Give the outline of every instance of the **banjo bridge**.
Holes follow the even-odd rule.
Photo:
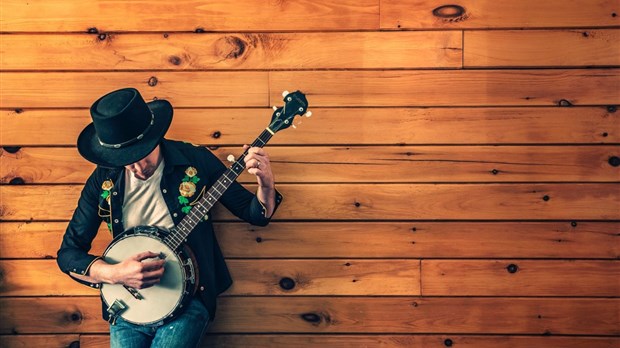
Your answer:
[[[129,287],[125,285],[122,286],[132,295],[132,296],[138,300],[143,300],[144,298],[139,292],[137,289]]]

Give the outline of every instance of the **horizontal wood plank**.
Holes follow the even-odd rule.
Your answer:
[[[615,348],[620,342],[620,338],[614,337],[574,337],[542,336],[508,336],[444,335],[363,335],[295,334],[278,335],[272,334],[233,335],[219,334],[208,334],[201,343],[201,348],[229,347],[252,348],[267,348],[297,346],[316,346],[334,348],[381,347],[405,348],[416,347],[441,347],[451,343],[456,344],[460,347],[481,348],[495,348],[499,346],[509,348],[525,348],[536,347],[559,348]],[[104,348],[109,347],[109,335],[81,335],[80,340],[80,347],[87,348]],[[15,338],[26,342],[32,336],[22,335]],[[22,347],[10,345],[6,348]]]
[[[487,28],[491,29],[504,28],[576,27],[598,27],[619,25],[619,8],[616,0],[577,0],[568,2],[560,0],[537,1],[533,0],[514,0],[498,2],[491,0],[461,0],[454,2],[447,2],[443,0],[381,0],[381,29],[472,28]]]
[[[4,15],[1,30],[11,32],[85,32],[89,30],[96,30],[100,32],[115,31],[197,31],[278,30],[332,30],[355,29],[377,29],[379,24],[379,0],[344,0],[335,2],[330,0],[302,0],[294,2],[256,2],[252,0],[221,0],[214,2],[206,2],[197,0],[174,3],[164,0],[120,2],[112,6],[104,0],[77,3],[69,0],[39,0],[35,1],[15,0],[3,0]]]
[[[544,106],[559,105],[562,100],[574,105],[607,105],[620,104],[620,69],[565,70],[557,69],[537,69],[535,70],[464,70],[448,71],[444,70],[422,71],[278,71],[270,72],[270,104],[276,104],[281,98],[280,91],[289,89],[292,81],[296,81],[296,88],[307,94],[311,106],[509,106]]]
[[[0,335],[0,345],[4,348],[22,348],[35,347],[60,348],[85,347],[80,344],[80,335],[76,334],[51,334],[49,335]],[[107,347],[109,347],[109,336],[105,335],[105,339],[107,343]]]
[[[348,106],[546,106],[559,105],[562,100],[574,105],[607,105],[620,104],[620,98],[616,92],[620,87],[620,69],[563,70],[549,69],[531,70],[456,70],[348,71],[194,72],[187,71],[179,72],[50,72],[46,73],[24,72],[1,72],[0,77],[3,81],[0,91],[3,95],[3,108],[64,107],[88,107],[100,96],[121,86],[131,85],[141,90],[145,99],[168,99],[175,107],[256,106],[282,105],[281,91],[298,89],[307,94],[311,108],[319,106],[337,107]],[[33,95],[45,95],[47,98],[32,98]],[[269,89],[270,99],[264,98]]]
[[[616,146],[560,146],[556,147],[516,146],[437,146],[411,147],[399,146],[395,147],[271,147],[266,150],[270,157],[271,166],[279,183],[294,183],[385,182],[534,182],[541,181],[564,182],[620,182],[620,167],[612,165],[613,159],[620,157],[620,149]],[[0,168],[0,184],[13,182],[42,184],[51,183],[84,183],[95,166],[82,158],[75,148],[51,148],[27,147],[13,153],[0,149],[0,159],[4,165]],[[235,157],[243,153],[240,147],[222,147],[213,152],[228,166],[227,157],[232,153]],[[257,180],[245,170],[237,180],[244,183],[252,183]]]
[[[606,107],[552,108],[547,107],[431,108],[312,108],[312,99],[310,105],[315,116],[302,120],[297,129],[278,132],[269,145],[298,144],[346,144],[490,144],[609,143],[620,143],[620,113]],[[272,110],[267,108],[227,109],[186,109],[180,108],[175,110],[174,120],[166,136],[196,143],[216,146],[226,144],[244,144],[255,138],[269,123]],[[75,146],[78,135],[91,120],[88,110],[59,109],[43,110],[21,109],[17,110],[0,110],[0,145],[66,145]]]
[[[249,72],[146,72],[52,72],[46,73],[18,72],[0,72],[0,78],[3,82],[0,89],[3,99],[3,108],[54,107],[90,107],[94,101],[111,91],[128,86],[138,88],[145,100],[164,99],[169,100],[174,107],[181,106],[267,106],[268,98],[268,73],[255,71]],[[39,98],[32,96],[46,96]]]
[[[285,202],[279,208],[273,219],[330,220],[406,220],[410,219],[455,220],[536,220],[559,219],[620,220],[618,184],[598,184],[312,184],[282,184],[277,187],[283,195]],[[0,208],[0,220],[68,220],[75,209],[81,189],[80,185],[33,186],[25,185],[0,185],[0,194],[4,199]],[[238,220],[218,204],[214,209],[213,216],[216,220]],[[249,185],[248,190],[255,191],[255,185]]]
[[[370,297],[352,297],[345,300],[339,297],[223,297],[218,300],[218,308],[215,321],[208,331],[215,333],[400,333],[534,334],[563,335],[618,335],[618,314],[619,298],[471,298],[466,301],[461,298],[426,298],[412,297],[392,298]],[[101,319],[101,306],[99,297],[51,297],[47,298],[0,298],[0,332],[4,334],[55,333],[106,333],[109,324]]]
[[[56,258],[58,250],[61,244],[63,236],[67,227],[67,222],[28,222],[14,223],[0,222],[0,259],[51,259]],[[91,253],[95,255],[101,255],[107,246],[112,241],[112,237],[106,226],[102,224],[97,235],[92,244]]]
[[[226,292],[224,296],[261,295],[376,295],[399,296],[420,294],[420,260],[414,260],[293,260],[229,260],[227,264],[234,280],[233,286]],[[98,291],[73,281],[70,277],[61,272],[54,260],[1,260],[0,265],[0,296],[38,296],[97,295]]]
[[[423,296],[616,296],[620,290],[620,265],[617,261],[559,260],[423,260],[420,274],[419,260],[287,260],[231,260],[227,262],[235,283],[223,296],[285,295],[290,296],[308,295],[389,296],[420,295],[420,282]],[[77,296],[98,294],[97,290],[79,284],[58,270],[55,260],[2,260],[0,264],[0,296],[43,296],[50,295]]]
[[[582,296],[618,296],[620,292],[620,261],[559,261],[504,260],[500,261],[486,260],[423,260],[421,277],[422,287],[422,295],[427,296]]]
[[[462,64],[462,33],[458,31],[433,31],[429,32],[356,32],[318,33],[258,33],[202,34],[198,33],[144,34],[76,34],[54,35],[41,34],[19,35],[4,35],[0,43],[3,54],[3,70],[96,70],[103,71],[126,70],[158,70],[281,69],[368,69],[391,68],[460,68]]]
[[[620,29],[583,29],[581,30],[524,30],[496,31],[464,31],[464,38],[465,47],[464,56],[464,67],[521,67],[608,66],[620,66]]]
[[[242,223],[216,223],[214,228],[225,257],[230,259],[251,258],[574,258],[620,259],[620,245],[617,241],[617,234],[620,229],[620,222],[567,222],[394,222],[272,222],[266,227],[257,227]],[[0,227],[0,258],[30,258],[55,258],[66,227],[67,222],[1,222]],[[91,253],[100,256],[112,239],[106,227],[102,225],[91,249]]]

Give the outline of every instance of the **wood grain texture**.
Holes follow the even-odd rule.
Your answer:
[[[294,296],[307,295],[348,295],[389,296],[420,295],[420,260],[359,260],[355,259],[337,260],[288,260],[229,260],[227,263],[235,283],[223,296],[251,296],[274,295]],[[0,296],[79,296],[98,295],[98,290],[79,284],[59,270],[55,260],[0,260]]]
[[[462,33],[458,31],[436,31],[432,32],[373,32],[301,33],[240,33],[218,34],[183,33],[157,34],[77,34],[55,35],[38,34],[22,35],[5,35],[0,42],[0,48],[3,52],[3,70],[95,70],[102,71],[125,70],[208,70],[233,69],[237,70],[252,69],[367,69],[390,68],[462,68]]]
[[[618,335],[618,308],[620,304],[618,298],[470,298],[465,301],[461,298],[441,298],[399,297],[393,298],[369,297],[350,297],[345,301],[338,297],[223,297],[218,300],[217,318],[208,331],[214,333],[254,333],[259,332],[282,333],[450,333],[485,334]],[[106,333],[109,325],[101,319],[101,306],[99,297],[50,297],[46,298],[0,298],[0,332],[4,334],[55,333]]]
[[[469,70],[447,71],[443,70],[423,71],[316,71],[312,72],[296,71],[278,71],[270,73],[270,104],[277,104],[281,97],[280,91],[290,88],[291,81],[296,81],[297,88],[306,93],[313,106],[511,106],[546,106],[559,105],[562,99],[573,105],[611,105],[620,103],[620,69],[571,70],[553,69],[532,70]]]
[[[266,348],[290,346],[315,346],[335,348],[380,347],[408,348],[413,347],[444,347],[451,344],[459,347],[480,348],[493,348],[497,347],[516,348],[544,347],[551,348],[609,348],[616,347],[620,343],[620,339],[615,337],[582,337],[516,336],[437,335],[361,335],[208,335],[201,347],[227,347]],[[82,337],[81,342],[86,340]],[[86,345],[82,347],[91,347]]]
[[[457,259],[476,258],[581,258],[620,259],[620,246],[617,241],[620,222],[596,222],[566,221],[562,222],[337,222],[273,222],[266,227],[251,226],[245,223],[215,223],[214,229],[224,254],[228,259],[293,258],[453,258]],[[0,259],[49,259],[54,258],[66,227],[67,222],[1,222],[0,227]],[[112,239],[106,227],[102,225],[90,251],[99,256]]]
[[[72,334],[68,335],[0,335],[0,345],[4,348],[23,348],[36,347],[59,348],[71,348],[79,346],[83,347],[85,346],[80,345],[81,337],[77,334]],[[106,337],[107,347],[109,347],[109,337]]]
[[[175,107],[258,106],[282,105],[281,92],[293,88],[302,90],[311,102],[310,107],[377,106],[544,106],[558,105],[562,99],[574,105],[611,105],[620,103],[620,98],[617,92],[620,87],[620,69],[563,70],[559,69],[537,69],[533,70],[469,70],[447,71],[443,70],[363,71],[308,71],[236,72],[69,72],[62,73],[6,72],[0,73],[3,84],[0,89],[4,99],[3,108],[62,107],[89,107],[98,97],[121,86],[131,85],[141,90],[145,99],[168,99]],[[33,99],[31,95],[46,95],[46,98]],[[268,92],[271,99],[265,99]],[[41,84],[42,78],[47,83]]]
[[[0,225],[0,259],[55,259],[67,226],[67,222],[43,222],[7,223],[2,222]],[[91,252],[96,255],[101,255],[107,246],[112,240],[111,235],[105,225],[102,225],[92,245]]]
[[[507,336],[491,335],[487,336],[467,335],[409,335],[405,334],[393,335],[362,335],[296,334],[278,335],[268,334],[235,335],[221,334],[208,334],[201,345],[202,348],[228,347],[259,348],[267,348],[291,346],[316,346],[334,348],[381,347],[386,348],[390,347],[399,348],[444,346],[451,343],[456,344],[460,347],[481,348],[494,348],[499,346],[509,348],[524,348],[537,347],[560,348],[615,348],[620,342],[620,338],[612,337],[568,337],[546,336]],[[105,335],[81,335],[80,340],[80,346],[86,348],[104,348],[109,347],[109,337]],[[26,342],[33,336],[22,335],[14,339]],[[18,345],[14,347],[23,347]]]
[[[448,2],[441,0],[381,0],[381,29],[412,29],[481,28],[489,29],[506,28],[577,27],[596,27],[613,26],[619,24],[619,8],[616,0],[578,0],[572,1],[568,4],[561,0],[538,1],[534,0],[515,0],[498,2],[491,0],[461,0],[454,2]]]
[[[106,0],[99,0],[81,3],[68,0],[38,0],[34,1],[14,0],[3,0],[4,15],[1,30],[11,32],[85,32],[89,30],[96,30],[100,32],[117,31],[204,31],[271,30],[332,30],[355,29],[379,29],[379,0],[344,0],[340,1],[322,0],[279,1],[257,2],[250,0],[221,0],[210,2],[196,0],[173,3],[163,0],[137,1],[114,3],[112,7]]]
[[[297,260],[229,260],[228,265],[235,280],[233,286],[222,296],[250,296],[273,295],[296,296],[304,295],[393,296],[409,296],[414,295],[437,296],[615,296],[620,290],[620,284],[617,280],[620,275],[620,267],[618,261],[557,260],[423,260],[420,273],[420,260]],[[2,260],[0,264],[0,296],[66,296],[97,295],[98,291],[75,282],[59,271],[54,260]]]
[[[453,296],[457,295],[470,296],[617,296],[620,292],[620,261],[572,261],[492,260],[423,260],[421,277],[422,281],[422,295],[427,296]]]
[[[463,40],[466,46],[464,57],[464,67],[528,67],[601,66],[620,66],[620,29],[583,29],[581,30],[543,30],[473,31],[465,31]]]
[[[537,220],[557,219],[620,220],[618,184],[597,184],[315,184],[311,185],[297,184],[284,184],[277,186],[287,203],[280,206],[273,219],[310,220],[406,220],[422,219],[443,220]],[[0,208],[0,220],[69,220],[76,206],[81,189],[79,185],[30,186],[1,185],[0,193],[5,198]],[[217,220],[238,220],[218,204],[214,208],[213,217]],[[255,191],[255,185],[249,185],[248,190]]]
[[[271,167],[276,175],[278,183],[307,183],[372,182],[376,183],[431,182],[531,182],[543,181],[564,182],[620,182],[620,167],[612,165],[614,158],[620,158],[620,149],[616,146],[554,146],[427,146],[421,147],[399,146],[395,147],[269,147],[265,150],[270,156]],[[0,149],[0,160],[4,164],[0,169],[0,183],[20,182],[41,184],[50,183],[84,183],[95,167],[80,156],[75,148],[51,148],[27,147],[13,154]],[[236,157],[243,152],[240,147],[221,147],[213,152],[228,166],[227,156],[232,154]],[[244,183],[254,183],[257,179],[246,171],[237,179]]]
[[[167,99],[175,106],[236,106],[240,107],[251,106],[268,106],[268,77],[267,72],[146,72],[52,72],[42,73],[20,72],[0,72],[0,79],[4,82],[0,87],[0,92],[3,96],[3,108],[54,107],[81,107],[90,108],[93,102],[105,94],[122,87],[129,86],[139,89],[144,100]],[[46,96],[36,98],[32,96]]]
[[[592,144],[620,143],[620,112],[604,107],[553,108],[545,107],[433,108],[312,108],[312,99],[311,106],[314,116],[308,119],[302,119],[297,129],[278,132],[268,145],[374,144],[541,144],[577,143]],[[267,108],[227,109],[187,109],[177,108],[167,137],[206,145],[244,144],[255,138],[269,123],[272,110]],[[77,137],[83,128],[91,122],[88,110],[57,109],[43,110],[20,109],[16,110],[0,110],[0,145],[64,145],[75,146]]]

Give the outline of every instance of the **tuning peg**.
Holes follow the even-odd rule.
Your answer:
[[[278,109],[278,107],[276,106],[272,106],[272,108],[274,111]]]
[[[235,162],[235,158],[234,155],[231,154],[227,156],[227,160],[230,162]]]
[[[306,117],[311,117],[312,116],[312,112],[311,111],[307,111],[304,115]]]
[[[289,91],[286,91],[286,90],[282,92],[282,96],[285,97],[289,94]]]

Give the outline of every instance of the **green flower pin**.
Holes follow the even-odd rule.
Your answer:
[[[110,191],[113,187],[114,185],[112,181],[113,180],[108,179],[103,182],[101,187],[102,189],[101,197],[107,201],[108,205],[109,207],[110,205],[110,199],[111,199],[110,195]],[[107,226],[110,231],[112,231],[112,224],[107,222]]]

